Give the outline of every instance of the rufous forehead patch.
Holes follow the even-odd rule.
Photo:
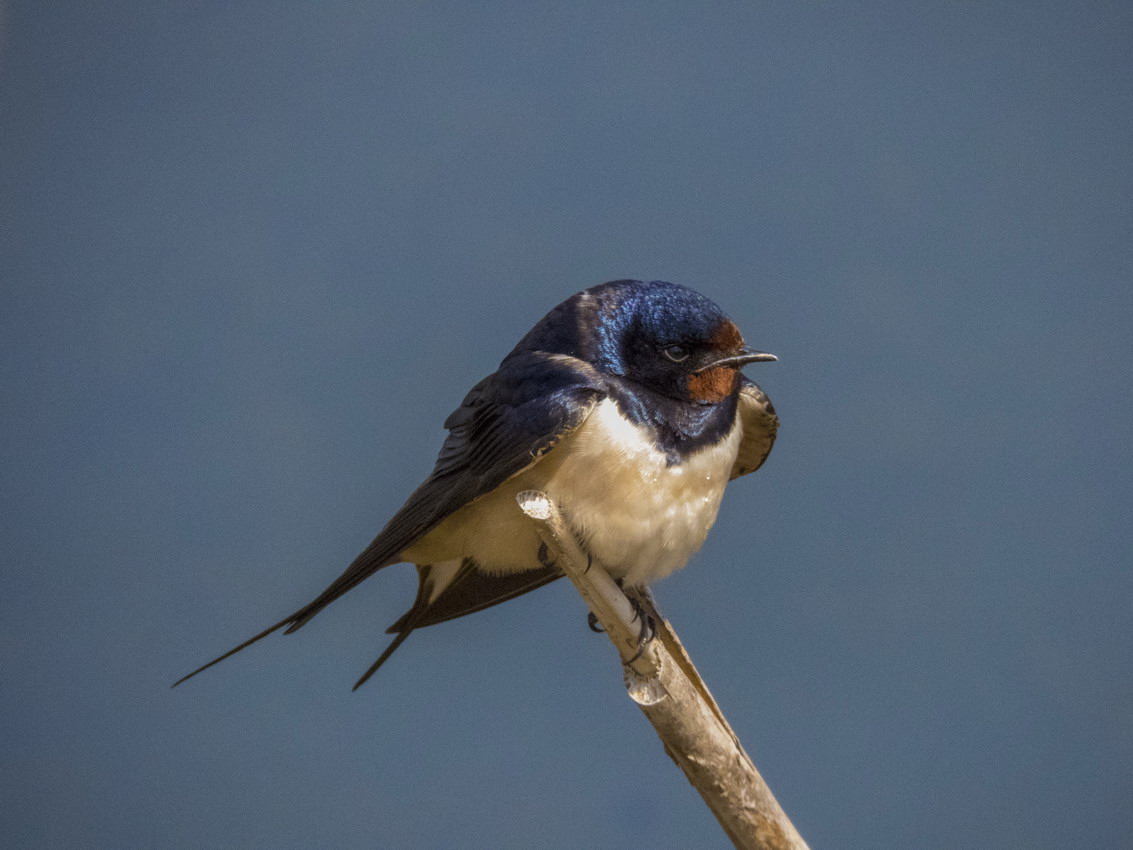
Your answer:
[[[734,351],[740,348],[744,343],[742,335],[737,326],[730,320],[724,319],[711,334],[709,341],[714,348],[723,351]]]
[[[716,403],[726,398],[735,388],[739,373],[738,369],[728,366],[717,366],[689,375],[687,382],[687,388],[692,399],[703,402]]]

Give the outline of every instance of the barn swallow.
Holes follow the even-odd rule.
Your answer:
[[[516,495],[523,490],[543,490],[559,507],[589,557],[603,565],[625,590],[636,591],[682,567],[703,542],[715,520],[727,481],[758,469],[772,448],[779,420],[767,396],[739,370],[748,363],[777,360],[774,355],[747,347],[737,326],[709,299],[686,287],[660,281],[617,280],[582,291],[556,306],[525,335],[494,372],[474,386],[444,424],[448,432],[432,472],[347,569],[310,603],[178,681],[176,685],[276,631],[294,632],[334,601],[385,566],[407,561],[417,566],[419,585],[413,606],[387,630],[395,638],[353,687],[361,686],[416,629],[457,618],[524,594],[560,577],[563,573],[548,561],[534,524],[517,508]]]

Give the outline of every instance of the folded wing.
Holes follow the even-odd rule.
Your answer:
[[[528,351],[505,360],[500,369],[477,384],[444,424],[449,431],[432,472],[361,554],[326,589],[307,605],[179,680],[176,685],[283,627],[289,634],[308,622],[313,616],[381,568],[400,561],[400,553],[459,508],[490,491],[538,461],[583,422],[606,391],[599,376],[591,367],[575,358]],[[471,608],[441,618],[450,619],[524,592],[489,586],[491,582],[467,585],[469,599],[480,598]],[[409,632],[403,633],[386,652],[383,660]],[[553,579],[544,575],[542,584]]]
[[[731,473],[731,480],[752,472],[761,466],[769,454],[774,443],[779,423],[779,419],[768,397],[758,386],[743,376],[738,403],[737,414],[740,418],[743,433],[739,452]]]

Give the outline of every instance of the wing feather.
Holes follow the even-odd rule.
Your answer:
[[[179,680],[178,684],[282,627],[289,634],[302,626],[318,612],[383,567],[401,561],[400,553],[455,511],[531,466],[584,421],[606,392],[603,381],[591,366],[573,357],[541,352],[522,352],[505,359],[499,370],[476,384],[444,424],[449,433],[439,453],[434,470],[354,561],[317,597],[285,619]],[[485,607],[515,595],[552,579],[539,573],[537,583],[523,590],[483,585],[471,588],[480,592],[479,601],[473,602],[474,592],[465,602],[465,611],[456,605],[444,620]],[[414,623],[396,639],[379,663],[419,624]],[[442,619],[424,617],[422,626]]]
[[[730,478],[734,479],[757,470],[764,462],[772,449],[779,424],[779,419],[769,399],[759,386],[744,377],[739,396],[737,414],[740,418],[743,432],[739,452],[733,467]]]

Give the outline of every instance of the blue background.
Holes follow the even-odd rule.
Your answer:
[[[10,2],[3,7],[0,65],[0,358],[2,445],[0,829],[10,847],[474,848],[721,847],[727,842],[623,691],[612,648],[586,630],[582,602],[562,583],[500,608],[416,634],[358,694],[349,687],[385,644],[382,630],[412,602],[411,567],[387,569],[289,638],[274,637],[175,691],[172,680],[309,600],[362,548],[432,465],[444,416],[546,310],[576,290],[619,276],[676,280],[712,296],[777,363],[747,368],[781,410],[781,439],[764,470],[731,486],[713,536],[687,569],[655,587],[660,601],[787,812],[814,848],[1130,847],[1133,840],[1133,476],[1129,465],[1133,418],[1133,6],[1127,3],[666,3]]]

